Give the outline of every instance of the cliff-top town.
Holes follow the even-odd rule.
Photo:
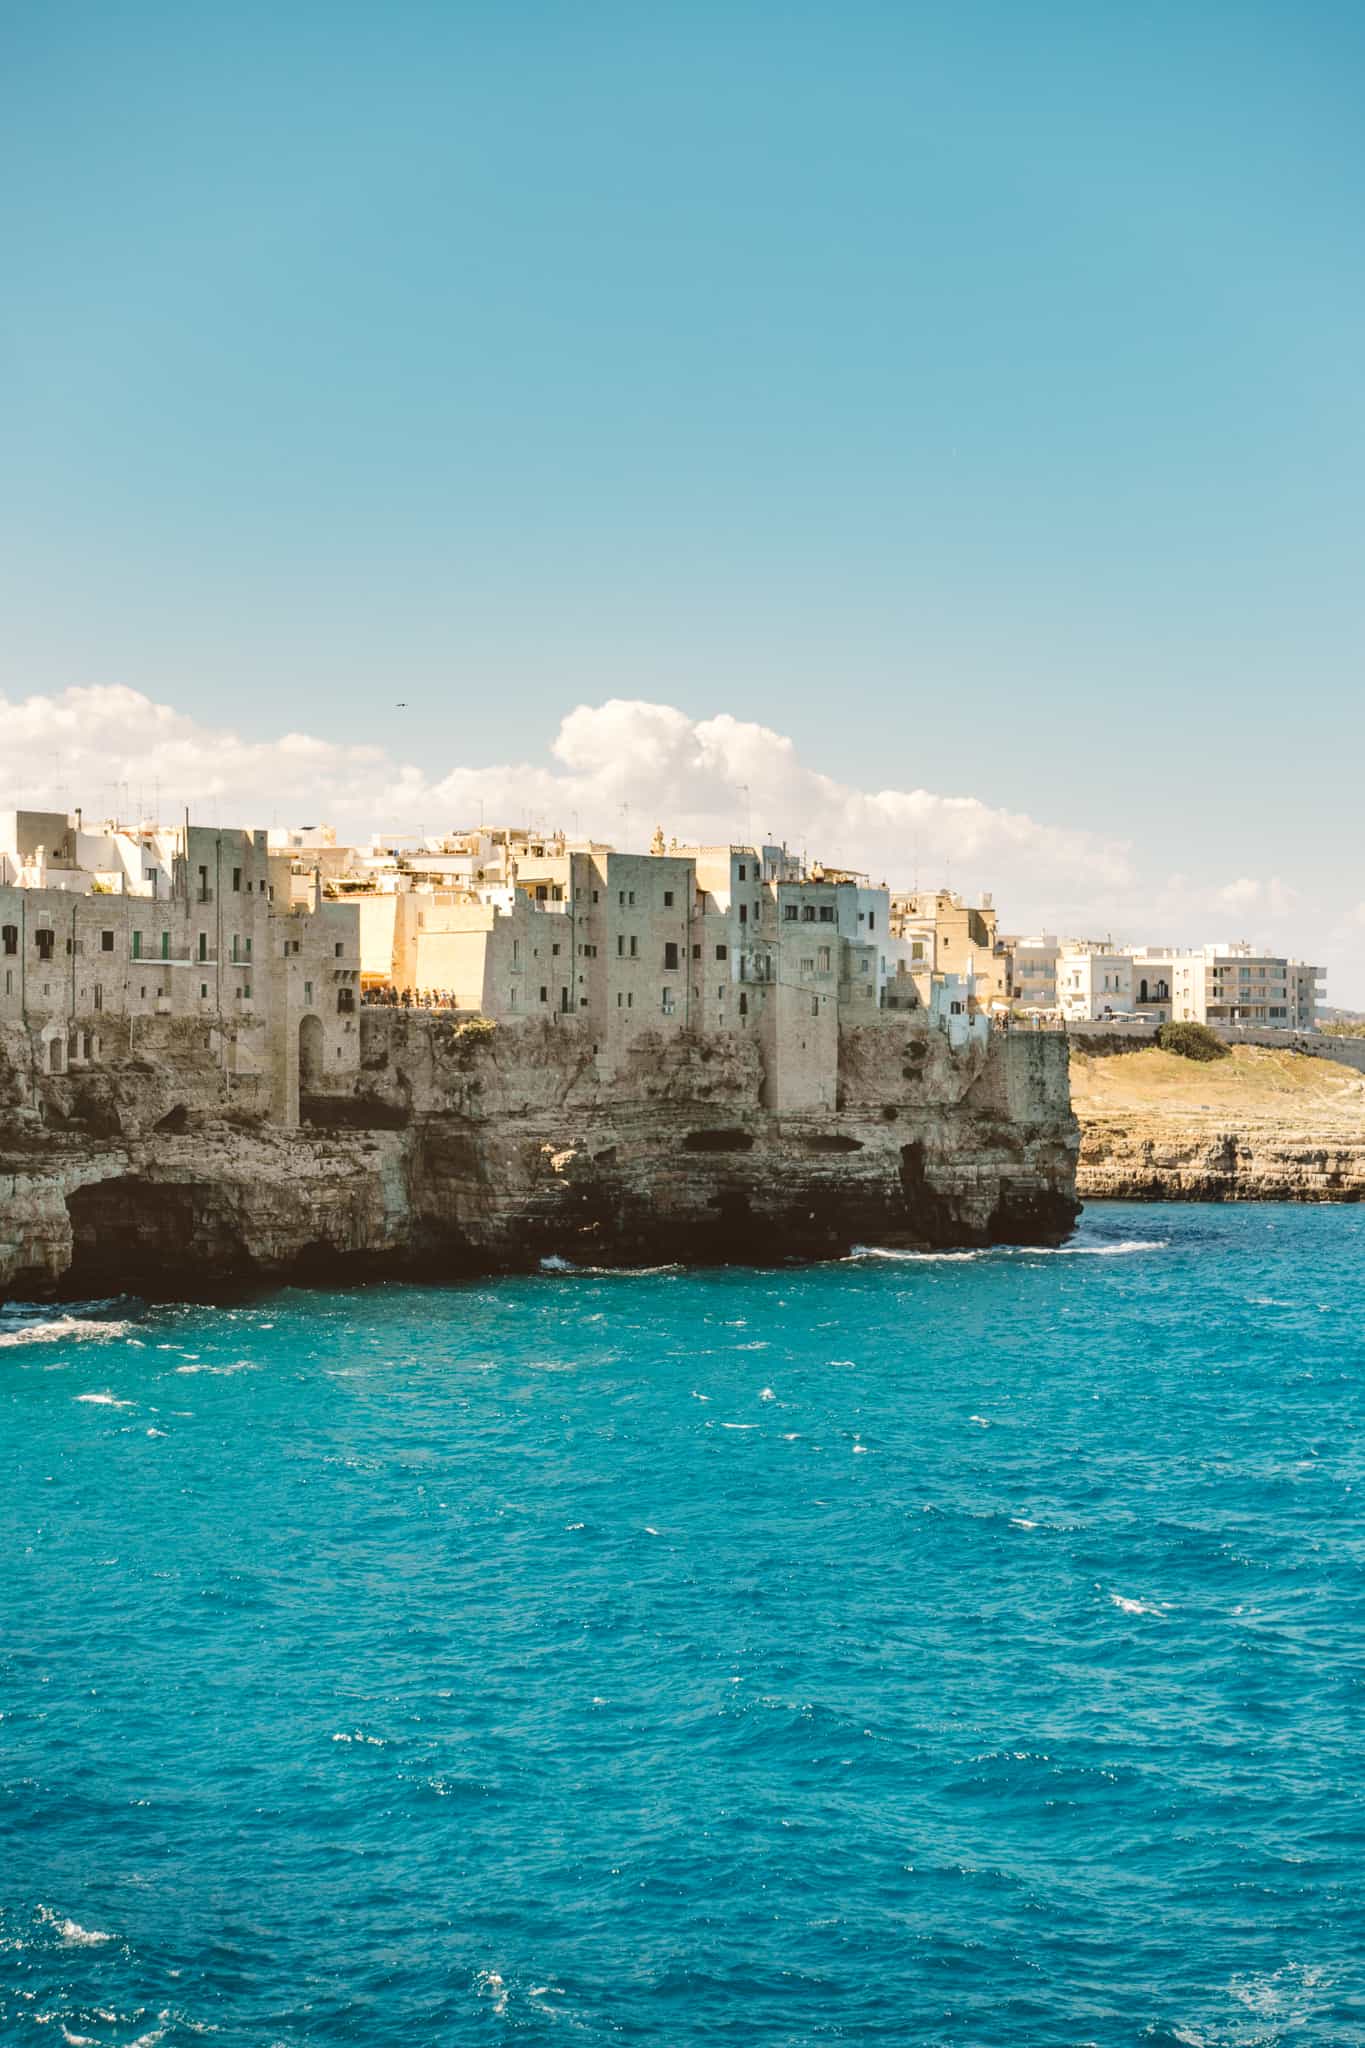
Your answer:
[[[1316,1030],[1323,970],[1237,942],[1187,950],[1001,934],[991,898],[972,906],[949,890],[894,891],[855,871],[804,862],[782,845],[682,845],[657,831],[647,855],[515,827],[478,829],[414,841],[340,845],[328,826],[266,831],[85,821],[81,812],[0,812],[0,1019],[29,1027],[46,1073],[100,1060],[114,1029],[124,1050],[135,1051],[140,1019],[199,1018],[215,1026],[224,1073],[271,1077],[273,1115],[292,1123],[312,1079],[340,1079],[359,1062],[358,1006],[365,1001],[438,1007],[497,1023],[576,1018],[589,1026],[608,1062],[641,1033],[755,1033],[762,1042],[774,1109],[820,1108],[833,1099],[838,1027],[921,1010],[957,1045],[1006,1022],[1145,1034],[1162,1021],[1193,1019],[1238,1035]]]

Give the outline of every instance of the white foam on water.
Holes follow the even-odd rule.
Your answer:
[[[131,1407],[134,1403],[119,1398],[108,1392],[85,1392],[73,1398],[78,1402],[95,1405],[108,1406],[121,1409]]]
[[[1021,1517],[1010,1517],[1011,1526],[1026,1530],[1035,1529],[1038,1525],[1035,1520]]]
[[[1116,1592],[1110,1591],[1110,1601],[1125,1614],[1164,1618],[1167,1610],[1161,1605],[1128,1598]]]
[[[71,2048],[97,2048],[96,2037],[80,2035],[73,2032],[63,2022],[60,2029],[62,2040]]]
[[[767,1402],[773,1401],[776,1397],[774,1391],[771,1387],[765,1387],[760,1392],[758,1398],[760,1401]]]
[[[1107,1257],[1126,1256],[1168,1249],[1169,1239],[1126,1239],[1109,1243],[1072,1243],[1059,1246],[1006,1245],[971,1249],[931,1251],[855,1245],[842,1262],[950,1263],[1032,1258],[1050,1256],[1086,1256]]]
[[[1024,1247],[1012,1248],[1021,1256],[1080,1256],[1084,1255],[1102,1257],[1127,1256],[1145,1252],[1163,1250],[1169,1247],[1170,1240],[1162,1239],[1151,1240],[1129,1239],[1107,1244],[1071,1244],[1055,1247]]]
[[[40,1905],[37,1910],[36,1918],[39,1923],[50,1927],[64,1943],[73,1946],[85,1947],[102,1945],[112,1940],[113,1936],[107,1932],[86,1928],[73,1919],[59,1915],[46,1906]]]
[[[125,1320],[103,1321],[71,1315],[62,1315],[45,1319],[17,1323],[10,1327],[0,1328],[0,1347],[12,1347],[26,1344],[65,1341],[101,1341],[126,1336],[135,1325]]]
[[[723,1429],[741,1431],[752,1430],[758,1426],[751,1423],[744,1423],[726,1422],[721,1425]]]
[[[984,1250],[922,1251],[861,1245],[855,1245],[843,1259],[844,1263],[880,1260],[899,1263],[926,1263],[974,1261],[988,1255]]]
[[[380,1738],[357,1730],[353,1732],[334,1732],[331,1739],[334,1744],[382,1747],[387,1746],[384,1738]]]
[[[507,2013],[508,1993],[503,1977],[495,1970],[484,1970],[477,1973],[475,1983],[480,1995],[488,1997],[494,2016],[503,2017]]]
[[[676,1273],[681,1269],[676,1262],[639,1266],[608,1266],[596,1265],[580,1266],[560,1255],[553,1254],[543,1257],[539,1262],[539,1271],[545,1275],[576,1275],[586,1277],[632,1278]]]

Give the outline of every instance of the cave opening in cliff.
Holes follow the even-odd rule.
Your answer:
[[[129,1175],[83,1185],[66,1199],[74,1243],[67,1282],[77,1292],[88,1294],[135,1292],[148,1294],[185,1293],[190,1262],[202,1275],[230,1273],[245,1265],[244,1247],[226,1219],[216,1218],[208,1231],[203,1213],[203,1190],[187,1182],[161,1183]]]

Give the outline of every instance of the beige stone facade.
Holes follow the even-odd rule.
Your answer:
[[[909,970],[927,998],[933,976],[948,974],[973,978],[975,1000],[985,1008],[1007,1008],[1013,997],[1012,953],[1008,942],[999,936],[997,912],[989,895],[974,906],[951,890],[938,889],[895,894],[889,899],[892,933],[907,943]]]
[[[280,1122],[297,1121],[300,1080],[342,1075],[358,1065],[359,920],[354,908],[324,900],[317,880],[305,885],[305,901],[293,902],[295,856],[270,850],[266,833],[198,827],[89,831],[72,819],[61,834],[55,814],[0,813],[0,1022],[26,1029],[40,1046],[41,1066],[50,1073],[100,1061],[108,1051],[136,1052],[140,1038],[162,1017],[203,1022],[225,1073]]]

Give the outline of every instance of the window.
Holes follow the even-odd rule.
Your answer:
[[[671,988],[665,987],[661,993],[661,1010],[663,1015],[672,1016],[675,1012],[674,992]]]
[[[717,944],[715,948],[715,957],[717,961],[723,961],[727,959],[728,955],[728,946],[725,944]]]
[[[692,947],[692,960],[699,961],[702,956],[702,949],[700,943],[694,943]]]
[[[540,1001],[543,1005],[548,1002],[548,988],[543,985],[540,988]]]
[[[803,956],[800,960],[800,972],[803,974],[813,974],[815,967],[814,956]]]
[[[198,935],[198,959],[202,962],[207,959],[207,934],[201,931]]]
[[[819,906],[819,921],[828,923],[835,920],[835,907],[827,904]]]
[[[801,918],[803,922],[812,922],[816,921],[816,913],[815,906],[807,904],[802,906]]]
[[[811,1015],[816,1019],[819,1015],[820,999],[818,994],[811,997]]]
[[[201,999],[206,999],[209,992],[207,983],[200,983],[200,989]]]
[[[535,889],[535,899],[539,902],[544,902],[548,900],[548,889],[546,884],[538,884]]]
[[[240,867],[234,867],[232,870],[232,889],[234,893],[240,893],[241,887],[241,874],[242,872]]]
[[[250,1000],[252,993],[251,982],[246,982],[242,987],[241,993],[243,1000]]]
[[[630,957],[635,958],[638,954],[638,940],[636,936],[632,935],[629,941],[629,951]]]
[[[311,1006],[313,1002],[313,984],[311,980],[306,980],[304,984],[304,1005]]]
[[[798,920],[798,906],[792,902],[783,906],[783,922],[794,922]]]
[[[664,948],[664,964],[665,970],[672,970],[677,968],[679,964],[679,946],[673,942],[666,942]]]
[[[630,906],[634,906],[635,902],[635,893],[633,890],[628,892],[628,902]]]
[[[334,948],[334,957],[341,959],[344,953],[344,942],[336,942]]]
[[[742,925],[747,924],[748,914],[748,905],[742,902],[739,906],[739,920]]]
[[[674,903],[674,892],[671,890],[665,890],[663,897],[663,901],[664,907],[673,907]]]
[[[37,931],[35,935],[36,949],[41,960],[50,961],[53,955],[55,939],[54,932],[50,929],[44,928]]]
[[[739,999],[739,1014],[746,1017],[748,1010],[748,998],[746,993],[741,992]]]
[[[93,991],[93,1007],[97,1010],[102,1010],[102,984],[95,983]]]
[[[561,948],[559,943],[554,943],[551,948],[552,955],[557,957],[560,953]]]
[[[624,907],[626,900],[626,892],[622,890],[618,892],[618,901],[620,907]]]
[[[869,932],[875,931],[876,925],[876,912],[869,912],[867,921]]]
[[[821,973],[829,973],[831,966],[831,948],[823,946],[818,949],[818,968]]]
[[[627,991],[626,1004],[627,1008],[633,1007],[633,992]]]
[[[592,892],[592,901],[595,906],[599,901],[599,891],[595,888]]]
[[[747,865],[740,863],[737,870],[738,880],[742,882],[746,880],[747,876]]]
[[[200,865],[198,869],[199,883],[199,900],[206,903],[209,899],[208,872],[206,865]]]
[[[114,949],[114,941],[115,935],[112,930],[101,930],[101,951],[105,953],[112,953]]]
[[[12,956],[18,953],[18,926],[11,924],[6,924],[0,932],[0,941],[3,945],[4,954]]]
[[[618,935],[617,948],[618,946],[618,957],[624,957],[625,947],[625,942],[624,935]]]
[[[164,960],[170,958],[170,934],[168,930],[163,930],[161,934],[161,958]]]

